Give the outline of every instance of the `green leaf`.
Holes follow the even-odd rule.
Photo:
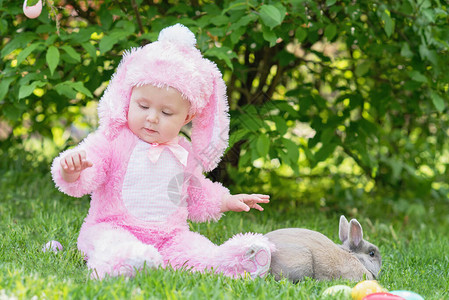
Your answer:
[[[51,75],[53,75],[54,72],[59,62],[60,54],[58,49],[54,46],[50,46],[47,51],[46,58],[47,63],[49,67]]]
[[[8,77],[0,79],[0,102],[2,101],[8,92],[10,84],[17,78],[14,77]]]
[[[287,156],[291,163],[297,163],[299,158],[299,149],[297,144],[296,144],[292,141],[288,139],[282,138],[281,140],[287,151]]]
[[[20,65],[35,49],[42,43],[34,43],[29,46],[21,51],[17,57],[17,65]]]
[[[233,30],[230,36],[231,41],[233,45],[235,44],[239,41],[246,31],[246,28],[244,27],[240,27],[240,28]]]
[[[418,71],[415,70],[410,72],[410,78],[415,81],[425,83],[427,83],[427,77]]]
[[[20,120],[21,114],[22,114],[22,110],[13,105],[8,105],[2,110],[2,114],[7,118],[12,121],[15,121]]]
[[[249,23],[254,21],[257,17],[254,13],[251,13],[241,18],[236,22],[231,24],[231,25],[229,28],[230,32],[231,31],[238,29],[242,27],[246,27]]]
[[[7,32],[8,28],[8,22],[6,20],[2,19],[0,21],[0,35],[4,35]]]
[[[36,87],[36,86],[34,83],[30,85],[24,85],[19,88],[19,93],[18,98],[21,99],[26,97],[32,94],[32,93]]]
[[[238,117],[239,122],[243,125],[243,127],[247,129],[252,132],[258,132],[263,125],[263,123],[259,116],[254,114],[246,113],[248,114],[243,114]]]
[[[34,90],[38,87],[41,87],[46,85],[46,83],[44,82],[39,81],[35,81],[29,85],[24,85],[20,86],[19,91],[18,99],[26,98],[27,97],[32,94]]]
[[[444,100],[438,93],[434,91],[430,91],[430,95],[433,103],[438,112],[442,112],[445,108],[445,104]]]
[[[334,139],[335,133],[335,129],[332,127],[327,127],[321,132],[320,141],[323,145],[327,145],[328,144]]]
[[[334,5],[336,2],[336,0],[326,0],[326,6],[329,6],[327,7]]]
[[[103,38],[100,42],[99,47],[100,53],[104,53],[112,49],[113,46],[121,40],[127,37],[129,35],[125,32],[121,31],[114,31],[116,32],[112,32],[110,35],[103,37]]]
[[[364,75],[369,71],[372,64],[372,61],[368,60],[366,60],[357,65],[355,70],[355,74],[359,77],[363,76]]]
[[[112,36],[106,36],[102,38],[99,44],[99,49],[101,54],[102,54],[110,50],[111,50],[114,45],[114,44],[118,42],[118,39]]]
[[[369,136],[376,136],[376,134],[378,134],[377,128],[375,124],[364,118],[361,118],[358,123],[359,123],[360,128]]]
[[[265,158],[268,153],[270,146],[270,139],[264,134],[260,135],[259,135],[257,139],[257,150],[259,155],[263,158]]]
[[[319,150],[314,156],[316,162],[324,161],[326,159],[333,153],[337,145],[338,144],[333,143],[325,145],[324,143],[322,146]]]
[[[89,56],[93,58],[93,59],[95,62],[97,58],[96,51],[97,51],[95,47],[89,42],[86,42],[82,44],[82,46],[86,51],[89,55]]]
[[[382,14],[382,16],[381,17],[384,22],[384,29],[386,33],[387,36],[390,37],[394,31],[395,23],[395,22],[390,16],[390,12],[387,10],[385,10]]]
[[[70,57],[74,59],[78,62],[82,61],[81,60],[81,58],[80,54],[75,51],[71,46],[65,45],[61,47]]]
[[[27,0],[27,2],[26,6],[29,7],[33,6],[37,4],[39,0]]]
[[[74,88],[69,84],[67,82],[63,82],[61,83],[56,85],[54,88],[59,95],[65,96],[70,99],[75,99],[76,97],[76,92]]]
[[[324,34],[328,41],[332,41],[335,36],[337,32],[337,28],[335,24],[328,24],[325,29]]]
[[[113,22],[113,17],[111,13],[108,9],[107,6],[101,6],[101,8],[98,14],[100,18],[100,23],[102,28],[106,31],[110,30],[111,26]]]
[[[246,137],[248,135],[249,131],[246,129],[237,129],[239,130],[232,131],[232,132],[229,138],[229,146],[230,148],[236,143],[240,141]]]
[[[276,125],[276,129],[280,137],[281,136],[282,136],[287,132],[288,128],[287,124],[285,119],[280,116],[273,116],[271,117],[272,121],[274,121]]]
[[[51,33],[55,31],[55,26],[52,24],[41,24],[43,25],[39,25],[36,29],[35,32],[39,34],[46,33]]]
[[[0,53],[1,53],[1,57],[4,57],[13,51],[19,48],[24,48],[31,42],[36,38],[38,37],[36,33],[32,32],[23,32],[16,36],[7,43],[3,48]]]
[[[232,58],[237,58],[237,56],[230,48],[226,47],[215,47],[208,49],[205,53],[204,51],[204,56],[210,56],[215,57],[221,60],[223,60],[230,69],[233,70],[233,65],[231,59]]]
[[[419,51],[421,58],[426,59],[427,59],[433,63],[435,66],[437,63],[437,53],[436,55],[435,51],[429,50],[429,49],[425,44],[421,44],[419,47]]]
[[[270,5],[262,5],[259,12],[260,13],[260,17],[263,23],[271,29],[281,24],[285,16],[281,12],[276,6]]]
[[[433,8],[430,8],[422,10],[422,14],[430,23],[434,23],[436,18],[435,11]]]
[[[276,34],[271,30],[267,27],[263,26],[263,28],[262,32],[264,40],[268,41],[270,43],[270,47],[272,47],[276,45],[276,42],[278,38]]]
[[[409,45],[406,41],[402,46],[401,51],[401,56],[405,57],[406,58],[412,58],[414,54],[411,50]]]
[[[245,168],[250,164],[251,158],[251,151],[247,150],[243,155],[242,154],[238,162],[239,169],[240,168]]]
[[[229,17],[225,15],[219,15],[212,18],[211,23],[217,26],[227,25],[229,21]]]
[[[295,36],[299,43],[300,42],[304,41],[307,36],[307,32],[304,28],[300,27],[299,27],[296,29]]]
[[[96,30],[94,27],[88,27],[86,28],[82,28],[77,32],[73,32],[70,34],[70,38],[73,42],[78,43],[84,43],[89,41],[92,35]]]
[[[87,96],[91,98],[93,97],[92,93],[86,88],[82,82],[78,81],[79,82],[70,82],[70,84],[69,85],[73,87],[76,90],[81,93],[82,93]]]
[[[53,34],[49,36],[45,41],[45,46],[48,47],[54,44],[55,42],[58,38],[57,34]]]
[[[248,5],[247,1],[243,0],[236,0],[238,1],[231,2],[228,7],[223,10],[222,13],[223,14],[227,13],[229,11],[234,11],[243,10],[247,9]]]

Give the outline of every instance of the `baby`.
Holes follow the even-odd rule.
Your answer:
[[[161,31],[157,41],[133,50],[125,54],[99,104],[100,129],[90,135],[77,147],[62,153],[54,161],[52,167],[53,180],[61,191],[75,197],[91,193],[91,205],[78,237],[78,247],[84,254],[93,278],[101,279],[107,274],[111,276],[125,275],[132,276],[145,266],[154,267],[170,265],[175,269],[183,267],[195,271],[212,271],[237,278],[248,272],[252,278],[265,276],[270,266],[271,256],[274,246],[263,235],[250,233],[237,235],[218,247],[202,235],[189,230],[187,219],[198,222],[218,220],[225,211],[248,211],[252,208],[263,211],[260,203],[269,203],[269,196],[258,194],[245,194],[231,195],[225,187],[204,177],[203,172],[211,171],[216,167],[228,145],[229,120],[225,85],[220,72],[214,63],[202,57],[200,51],[195,48],[196,40],[192,32],[183,25],[177,24]],[[183,126],[192,121],[191,141],[178,135]]]

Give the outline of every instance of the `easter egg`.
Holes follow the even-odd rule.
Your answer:
[[[350,299],[351,297],[351,293],[352,289],[348,286],[344,285],[336,285],[328,288],[322,293],[322,295],[325,299],[325,297],[334,298],[338,296],[340,300],[341,299]]]
[[[363,300],[403,300],[405,299],[401,297],[390,293],[384,292],[380,292],[382,293],[376,293],[370,294],[364,297]]]
[[[357,300],[361,300],[366,296],[370,294],[383,292],[382,288],[377,281],[373,280],[366,280],[361,282],[360,282],[353,288],[351,293],[352,299]]]
[[[63,250],[63,246],[57,241],[55,240],[53,240],[48,242],[43,246],[42,250],[43,252],[52,251],[55,253],[59,252],[59,251]]]
[[[418,294],[410,291],[402,290],[396,290],[389,293],[396,295],[397,295],[403,298],[403,299],[410,300],[424,300],[424,298]]]
[[[35,5],[31,6],[27,6],[27,4],[28,0],[24,0],[23,9],[25,16],[26,16],[31,19],[37,18],[41,13],[42,9],[42,0],[39,0]]]

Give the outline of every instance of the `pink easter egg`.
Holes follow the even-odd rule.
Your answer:
[[[403,300],[405,299],[401,297],[387,292],[379,292],[381,293],[376,293],[370,294],[364,297],[362,300]]]
[[[42,0],[40,0],[33,6],[27,6],[27,1],[29,0],[24,0],[23,9],[25,16],[26,16],[31,19],[37,18],[41,13],[42,9]]]
[[[63,250],[63,246],[57,241],[55,240],[53,240],[48,242],[43,246],[42,250],[43,252],[52,251],[55,253],[56,253]]]

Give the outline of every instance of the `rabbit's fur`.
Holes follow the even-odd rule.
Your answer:
[[[271,266],[271,272],[277,280],[285,277],[294,282],[300,281],[305,277],[309,277],[321,280],[328,280],[342,278],[357,281],[365,279],[376,279],[381,267],[381,257],[378,247],[364,240],[362,227],[357,220],[353,219],[349,222],[344,216],[340,216],[339,235],[342,245],[338,245],[322,234],[318,232],[306,229],[298,228],[291,228],[281,229],[270,232],[265,235],[270,241],[274,243],[277,249],[272,255]]]

